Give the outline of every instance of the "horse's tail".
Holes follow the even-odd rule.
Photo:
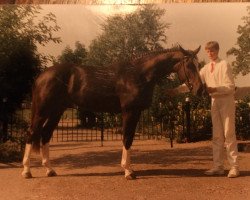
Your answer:
[[[41,135],[39,134],[32,134],[35,133],[31,130],[29,130],[28,133],[28,138],[26,143],[29,144],[33,145],[32,146],[32,150],[36,153],[40,153],[40,147]]]
[[[37,134],[33,134],[32,145],[32,150],[36,153],[40,153],[40,147],[41,139],[41,135]]]
[[[33,93],[32,97],[31,114],[31,123],[29,133],[29,142],[27,142],[32,144],[32,148],[34,152],[39,153],[40,153],[40,149],[41,135],[41,131],[39,130],[38,129],[35,124],[36,124],[35,120],[37,109],[37,105],[36,105],[34,88],[33,86],[32,95]]]

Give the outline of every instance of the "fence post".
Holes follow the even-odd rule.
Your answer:
[[[9,98],[5,97],[2,100],[2,137],[1,135],[2,142],[6,142],[8,139],[8,120],[7,107],[8,99]]]
[[[104,115],[102,112],[101,117],[101,146],[103,146],[104,136]]]
[[[186,133],[184,133],[185,138],[185,142],[191,142],[191,135],[190,131],[191,123],[190,106],[190,100],[188,97],[185,99],[184,112],[186,116]]]
[[[169,124],[170,128],[169,136],[171,147],[172,149],[173,147],[174,131],[174,129],[175,123],[174,125],[175,117],[176,117],[174,113],[174,106],[172,102],[170,102],[169,105],[169,115],[170,115],[168,119]]]
[[[162,104],[160,101],[159,105],[160,117],[160,131],[161,137],[162,139],[163,126],[162,113]],[[157,130],[157,140],[158,138],[158,128]]]
[[[174,116],[170,116],[169,120],[170,122],[170,130],[171,128],[170,132],[171,131],[169,136],[170,140],[171,148],[173,148],[173,144],[174,134]]]

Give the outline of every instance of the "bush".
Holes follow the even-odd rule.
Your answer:
[[[22,145],[19,144],[23,141],[19,140],[14,140],[12,139],[4,143],[0,144],[0,162],[11,162],[16,161],[14,162],[20,161],[22,160],[23,152],[24,154],[24,149]]]
[[[250,101],[247,99],[240,101],[236,104],[236,130],[237,138],[241,140],[246,140],[250,139],[250,107],[248,103]]]
[[[25,118],[22,113],[16,113],[16,114],[9,117],[9,125],[8,123],[9,128],[8,132],[7,141],[2,143],[0,141],[0,162],[14,162],[12,161],[18,162],[22,160],[22,157],[24,152],[25,142],[25,136],[27,132],[28,128],[28,123],[29,122],[25,121]]]

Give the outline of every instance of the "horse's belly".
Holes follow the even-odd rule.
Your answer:
[[[93,97],[84,98],[80,103],[79,101],[78,105],[87,110],[95,112],[106,112],[117,113],[121,112],[121,108],[119,98],[113,97],[104,97],[106,96],[101,97],[97,97],[91,96]]]

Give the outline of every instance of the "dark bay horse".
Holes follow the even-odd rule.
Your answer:
[[[89,111],[103,112],[122,113],[123,143],[123,150],[121,164],[125,171],[125,177],[128,179],[134,179],[135,175],[130,166],[130,150],[133,140],[137,123],[140,117],[141,111],[149,107],[152,99],[154,87],[158,80],[171,73],[177,73],[180,81],[186,83],[190,90],[194,94],[201,92],[202,86],[197,65],[198,64],[196,55],[199,51],[200,47],[193,51],[189,50],[185,50],[180,46],[176,48],[149,53],[140,58],[136,58],[126,62],[113,64],[107,67],[100,67],[78,66],[69,64],[52,66],[43,72],[36,80],[33,88],[32,105],[32,118],[23,160],[24,169],[22,173],[23,177],[28,178],[32,177],[30,169],[30,157],[32,148],[36,151],[41,151],[42,163],[45,167],[47,176],[55,176],[56,172],[52,168],[49,161],[49,142],[56,127],[65,109],[73,105],[77,105]]]

